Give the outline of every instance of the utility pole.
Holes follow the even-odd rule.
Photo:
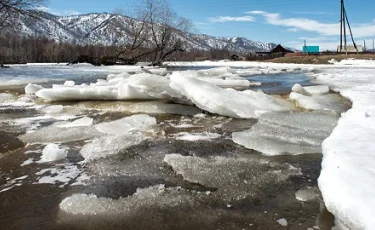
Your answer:
[[[308,46],[307,48],[306,40],[304,40],[304,43],[305,51],[307,54],[308,55],[309,55]]]
[[[343,0],[340,0],[341,5],[340,12],[341,10],[340,23],[340,48],[339,50],[341,54],[342,51],[342,44],[343,46],[342,42],[343,28],[343,3],[344,5]]]
[[[373,53],[375,53],[375,39],[373,39]]]
[[[367,52],[366,44],[366,40],[364,40],[364,52]]]
[[[347,38],[346,29],[346,25],[347,23],[350,33],[354,48],[356,49],[357,53],[359,53],[356,45],[354,40],[352,30],[349,21],[346,11],[344,3],[344,0],[340,0],[341,5],[341,9],[340,28],[340,49],[339,47],[340,53],[342,53],[343,43],[343,37],[344,39],[344,46],[346,55],[348,54],[347,45]]]

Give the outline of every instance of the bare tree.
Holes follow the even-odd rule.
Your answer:
[[[167,57],[176,52],[182,52],[186,51],[184,35],[192,28],[192,23],[187,19],[180,17],[174,12],[172,10],[167,0],[141,0],[136,7],[132,10],[133,14],[130,14],[129,23],[129,34],[132,40],[118,53],[129,61],[136,63],[140,59],[146,56],[152,56],[152,65],[160,65]]]
[[[45,0],[0,0],[0,29],[11,26],[14,26],[14,20],[21,15],[23,15],[32,18],[36,18],[36,17],[31,10],[35,12],[36,8],[42,6],[45,2]]]
[[[10,27],[16,28],[15,21],[18,17],[22,15],[23,16],[36,19],[37,18],[33,13],[33,12],[29,10],[35,10],[37,6],[41,6],[44,2],[45,4],[45,0],[0,0],[0,32],[6,31],[5,30],[5,28]],[[0,67],[4,67],[4,66],[1,59],[0,60]]]

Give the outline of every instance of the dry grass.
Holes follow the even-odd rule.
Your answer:
[[[306,64],[331,64],[327,61],[329,61],[332,59],[336,59],[334,60],[339,61],[350,58],[359,59],[364,59],[375,60],[375,54],[352,54],[348,55],[314,55],[310,56],[290,57],[283,57],[264,61],[266,62],[281,63],[285,63]]]

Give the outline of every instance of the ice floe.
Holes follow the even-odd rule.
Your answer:
[[[103,134],[91,126],[85,127],[81,127],[77,126],[71,127],[73,125],[69,122],[57,122],[52,125],[39,129],[32,133],[27,133],[20,136],[20,139],[25,142],[30,144],[35,143],[60,143],[76,141],[83,140],[91,139],[98,136],[100,136]]]
[[[257,159],[238,157],[207,157],[207,158],[192,156],[184,156],[177,154],[167,154],[164,159],[165,163],[172,167],[175,172],[180,175],[186,180],[190,182],[199,184],[209,188],[216,188],[217,190],[211,195],[217,196],[227,202],[236,202],[247,198],[259,196],[263,187],[270,183],[276,186],[280,183],[285,182],[291,175],[300,175],[300,170],[287,164],[277,164]],[[224,168],[227,173],[222,173]]]
[[[128,147],[138,144],[145,140],[149,138],[139,132],[134,134],[112,135],[103,136],[95,139],[91,142],[83,146],[80,152],[80,154],[84,157],[86,161],[95,160],[95,159],[104,158],[111,155],[117,154]]]
[[[131,146],[136,145],[149,138],[141,132],[148,130],[151,126],[156,124],[156,119],[148,115],[140,114],[127,117],[111,122],[101,123],[95,126],[98,131],[102,133],[102,136],[95,139],[90,143],[83,146],[80,153],[85,159],[87,161],[106,157],[107,156],[116,154],[125,149]]]
[[[95,126],[96,129],[101,132],[107,134],[117,135],[126,134],[132,132],[137,132],[144,131],[150,127],[151,126],[156,124],[156,120],[155,118],[148,115],[142,114],[138,115],[135,115],[127,117],[117,120],[114,121],[101,123]]]
[[[210,83],[189,77],[182,76],[178,73],[173,73],[171,77],[171,87],[178,91],[188,98],[198,107],[213,113],[236,118],[254,118],[266,111],[284,111],[291,110],[292,106],[285,100],[267,95],[262,92],[257,92],[249,90],[241,92],[233,90],[228,90],[222,89]]]
[[[321,144],[330,134],[337,122],[338,117],[335,113],[320,111],[315,112],[270,113],[260,116],[259,122],[249,130],[233,133],[232,136],[234,142],[244,146],[247,148],[256,150],[266,155],[296,154],[311,153],[321,153]]]

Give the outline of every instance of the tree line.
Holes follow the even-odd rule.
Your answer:
[[[89,60],[97,64],[134,64],[140,61],[147,61],[155,65],[161,65],[163,61],[169,60],[174,61],[185,61],[229,58],[230,52],[224,49],[214,49],[209,51],[193,50],[188,50],[186,46],[186,42],[183,38],[185,33],[189,32],[192,28],[192,24],[188,19],[178,16],[171,8],[167,0],[140,0],[135,2],[127,14],[129,27],[128,32],[131,39],[127,44],[116,46],[88,45],[64,43],[45,38],[41,35],[34,37],[20,37],[15,24],[19,16],[31,20],[38,20],[38,9],[45,4],[45,0],[0,0],[0,63],[52,62],[73,62]],[[13,34],[7,29],[14,28]]]
[[[98,60],[116,56],[119,50],[123,48],[122,46],[85,45],[62,43],[43,37],[23,37],[15,34],[11,35],[6,35],[0,36],[0,61],[8,64],[31,63],[59,63],[74,62],[80,57],[91,57]],[[189,61],[212,60],[217,60],[229,58],[232,53],[225,49],[213,49],[209,51],[195,50],[190,50],[187,52],[177,52],[172,54],[165,59],[165,61]],[[148,55],[144,55],[137,60],[141,61],[152,62],[155,54],[150,54]]]

